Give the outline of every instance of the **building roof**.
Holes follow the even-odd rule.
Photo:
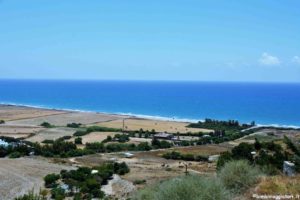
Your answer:
[[[172,134],[164,133],[158,133],[153,136],[155,137],[159,137],[164,138],[173,137],[173,135]]]

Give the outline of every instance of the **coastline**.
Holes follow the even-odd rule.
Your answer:
[[[175,122],[195,123],[199,121],[204,121],[204,119],[185,119],[173,117],[155,116],[141,114],[127,113],[118,112],[116,113],[102,112],[87,110],[74,109],[62,108],[55,108],[44,106],[34,105],[22,104],[8,103],[4,103],[0,102],[0,106],[5,106],[22,107],[30,109],[34,109],[49,110],[56,111],[80,113],[90,113],[106,115],[115,116],[125,118],[123,117],[140,119],[164,121]],[[293,129],[300,129],[300,126],[294,125],[274,124],[258,124],[254,127],[263,127],[267,128],[268,127],[272,128]]]

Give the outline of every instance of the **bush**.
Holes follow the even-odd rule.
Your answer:
[[[13,153],[9,154],[9,158],[17,158],[21,157],[21,153],[19,152],[11,152]]]
[[[4,120],[0,120],[0,124],[4,124],[6,122]]]
[[[86,143],[86,148],[87,150],[91,150],[97,152],[97,153],[101,152],[105,152],[105,148],[103,144],[104,143],[95,142],[93,143]]]
[[[226,152],[222,153],[218,159],[217,164],[217,168],[218,170],[222,168],[225,164],[225,163],[230,161],[234,158],[232,158],[232,154],[229,152]]]
[[[82,144],[82,138],[81,137],[77,137],[76,139],[75,137],[75,144]]]
[[[251,163],[253,160],[253,155],[250,153],[255,150],[253,145],[246,143],[240,143],[240,144],[232,149],[232,155],[234,159],[248,159]]]
[[[78,128],[83,124],[79,123],[70,123],[66,125],[68,126],[66,127],[74,128]]]
[[[51,198],[57,200],[61,200],[65,199],[65,193],[64,189],[60,188],[53,188],[51,191]]]
[[[128,166],[125,162],[121,162],[123,163],[118,164],[120,163],[114,163],[114,172],[120,175],[125,175],[123,174],[129,173],[130,170]]]
[[[45,186],[49,188],[50,187],[54,187],[56,185],[56,181],[60,178],[60,175],[54,174],[49,174],[44,177],[45,185]]]
[[[88,132],[81,130],[77,131],[72,135],[78,137],[80,136],[83,136],[88,134]]]
[[[46,128],[50,128],[54,127],[54,126],[47,122],[44,122],[39,125],[42,126]]]
[[[142,179],[143,180],[136,180],[132,182],[136,185],[138,185],[146,183],[146,180]]]
[[[134,200],[180,200],[197,200],[201,199],[210,200],[227,200],[231,199],[230,194],[221,183],[214,178],[210,178],[190,175],[188,176],[178,177],[161,183],[144,189],[137,192],[133,197]]]
[[[219,171],[218,176],[219,178],[226,188],[234,192],[235,193],[240,193],[257,183],[260,174],[261,174],[259,170],[255,167],[249,165],[248,161],[242,160],[238,160],[240,161],[233,161],[227,162],[223,168]]]
[[[54,142],[55,141],[50,139],[46,139],[42,141],[42,143],[47,144],[53,144]]]

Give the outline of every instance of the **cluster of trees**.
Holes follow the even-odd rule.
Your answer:
[[[161,140],[161,141],[155,138],[153,138],[151,143],[153,148],[155,149],[159,149],[170,148],[174,145],[173,144],[167,141],[163,140]]]
[[[294,150],[295,154],[291,154],[291,153],[283,149],[281,145],[274,143],[273,141],[269,142],[261,142],[256,139],[254,144],[242,143],[232,149],[232,151],[223,153],[218,160],[217,167],[220,168],[227,162],[233,160],[247,160],[251,163],[258,166],[267,173],[272,174],[276,174],[277,172],[282,170],[284,160],[291,160],[295,162],[297,171],[300,171],[300,163],[299,155],[296,154],[297,150]],[[288,145],[287,146],[291,145],[291,149],[297,148],[290,140],[287,136],[285,140]]]
[[[63,141],[68,140],[72,138],[72,136],[63,136],[57,139],[56,140]],[[47,144],[53,144],[55,140],[48,139],[46,139],[42,141],[42,143]]]
[[[205,121],[203,122],[199,121],[198,123],[192,123],[188,125],[188,127],[195,128],[202,128],[215,130],[224,131],[238,131],[244,129],[249,128],[255,125],[255,122],[253,122],[249,125],[250,124],[240,124],[238,121],[234,120],[230,120],[226,121],[209,119],[205,119]]]
[[[41,155],[47,157],[67,157],[80,156],[93,153],[85,150],[79,149],[77,149],[77,145],[72,142],[66,141],[59,139],[55,140],[54,139],[53,143],[49,143],[44,145],[41,145],[37,143],[32,143],[32,146],[36,155]]]
[[[68,122],[67,127],[74,128],[78,128],[83,124],[79,123],[69,123]]]
[[[51,189],[51,197],[54,199],[63,199],[66,197],[72,197],[75,199],[82,199],[103,198],[105,194],[101,190],[101,185],[107,184],[107,182],[112,176],[114,174],[124,175],[130,171],[129,168],[125,162],[120,163],[105,163],[99,166],[92,168],[84,167],[80,167],[76,170],[69,170],[71,171],[63,170],[58,174],[49,174],[44,177],[45,187]],[[64,184],[64,187],[61,185]]]
[[[147,130],[143,130],[141,127],[141,129],[134,131],[126,131],[126,133],[128,133],[130,137],[135,137],[144,138],[148,138],[155,134],[156,134],[156,133],[155,129],[150,130],[152,131]]]
[[[164,156],[161,156],[167,159],[179,160],[192,161],[208,161],[208,156],[199,155],[189,154],[181,154],[180,152],[172,151],[173,152],[168,152],[162,155]]]
[[[129,135],[125,134],[118,134],[114,135],[114,137],[108,136],[107,137],[107,138],[101,142],[105,143],[113,141],[117,141],[121,143],[124,143],[129,141],[130,140]]]
[[[77,148],[77,144],[81,144],[83,139],[79,137],[75,138],[75,143],[69,141],[65,141],[65,139],[69,139],[69,136],[65,136],[55,140],[47,140],[43,141],[44,145],[40,145],[39,143],[33,143],[29,142],[23,143],[16,139],[12,138],[3,139],[4,141],[13,142],[14,145],[10,145],[6,147],[0,145],[0,157],[4,157],[11,154],[11,158],[13,158],[28,155],[32,152],[36,155],[40,155],[46,157],[63,157],[61,158],[69,157],[73,157],[80,156],[97,153],[111,152],[130,151],[148,151],[152,149],[167,148],[171,148],[172,144],[166,141],[160,141],[156,139],[152,139],[152,146],[147,142],[142,142],[138,144],[116,143],[110,143],[106,144],[103,142],[86,143],[85,148],[81,149]],[[115,138],[123,139],[122,135],[119,136]]]
[[[233,132],[230,134],[226,134],[225,136],[221,137],[218,135],[213,134],[208,137],[204,137],[200,138],[196,141],[195,141],[197,145],[210,144],[218,144],[224,142],[235,140],[237,139],[245,136],[255,132],[258,129],[249,129],[251,130],[241,131]]]
[[[92,132],[119,132],[123,131],[121,129],[111,128],[105,127],[95,126],[91,126],[84,130],[80,130],[76,131],[73,135],[79,137],[79,136],[83,136],[88,134]]]
[[[143,142],[137,145],[133,144],[117,143],[113,143],[105,145],[104,144],[104,143],[95,142],[93,143],[87,143],[85,149],[91,151],[99,153],[108,152],[108,153],[111,152],[130,151],[148,151],[152,149],[152,147],[147,143],[149,142]]]
[[[31,151],[32,153],[33,148],[30,147],[27,142],[22,142],[18,139],[16,139],[14,138],[1,136],[0,139],[8,143],[10,145],[6,146],[0,145],[0,157],[4,157],[8,156],[11,158],[17,158],[22,156],[29,155]]]

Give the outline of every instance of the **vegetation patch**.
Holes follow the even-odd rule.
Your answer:
[[[101,191],[101,185],[105,185],[110,178],[115,174],[123,175],[129,172],[129,169],[126,163],[105,163],[99,166],[92,168],[84,167],[80,167],[76,170],[69,170],[71,171],[62,170],[59,175],[57,174],[50,174],[44,177],[46,187],[51,189],[51,198],[56,199],[63,199],[66,197],[71,197],[75,199],[83,199],[102,198],[106,195]]]
[[[159,184],[144,189],[137,192],[132,199],[137,200],[172,200],[176,199],[185,200],[197,200],[201,199],[210,200],[228,200],[232,199],[229,191],[224,187],[222,183],[215,178],[211,178],[207,177],[192,175],[187,175],[189,176],[184,176],[165,181]]]
[[[167,159],[179,160],[192,161],[208,161],[208,156],[201,155],[187,154],[182,154],[178,152],[174,151],[170,152],[167,152],[161,156]]]
[[[44,122],[39,125],[46,128],[52,128],[56,126],[52,125],[48,122]]]

